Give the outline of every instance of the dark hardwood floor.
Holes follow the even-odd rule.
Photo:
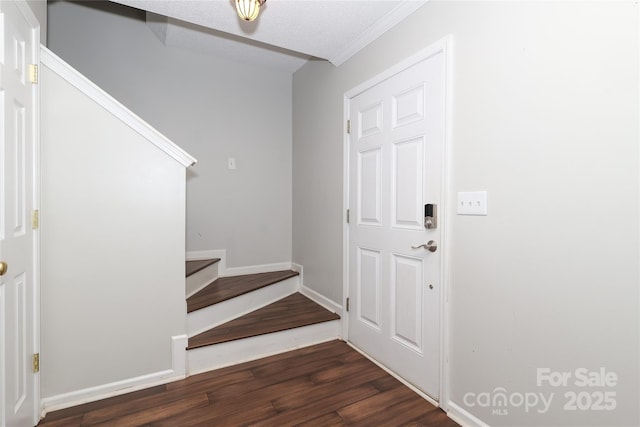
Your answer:
[[[189,339],[188,350],[209,345],[296,328],[333,320],[340,319],[340,316],[325,309],[321,306],[299,293],[295,293],[276,302],[204,332]]]
[[[298,275],[299,273],[289,270],[284,271],[279,271],[239,276],[221,277],[217,279],[211,284],[197,293],[187,299],[187,312],[191,312],[235,297],[252,291]]]
[[[39,425],[46,427],[112,426],[178,427],[201,426],[408,426],[458,427],[445,413],[431,405],[391,376],[341,341],[333,341],[267,358],[193,376],[183,380],[103,400],[50,413]]]

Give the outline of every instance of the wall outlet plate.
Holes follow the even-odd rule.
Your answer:
[[[487,191],[477,191],[473,192],[457,192],[457,211],[458,215],[478,215],[482,216],[487,215]]]

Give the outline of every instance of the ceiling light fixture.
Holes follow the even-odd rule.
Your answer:
[[[237,12],[240,18],[246,21],[252,21],[256,19],[260,12],[260,8],[267,0],[235,0]]]

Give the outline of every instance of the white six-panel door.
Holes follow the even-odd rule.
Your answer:
[[[29,65],[37,63],[39,45],[35,19],[25,2],[0,1],[0,248],[0,260],[6,268],[0,280],[0,426],[15,427],[34,426],[37,417],[36,398],[37,393],[32,358],[36,345],[35,321],[39,315],[35,306],[34,288],[36,271],[34,264],[35,233],[32,227],[32,214],[35,199],[34,170],[36,143],[36,104],[37,88],[30,82]]]
[[[444,53],[440,51],[401,71],[352,98],[349,103],[351,130],[349,141],[349,290],[348,336],[351,343],[435,399],[439,399],[440,381],[440,338],[441,248],[431,252],[420,246],[430,241],[441,244],[441,227],[426,229],[424,223],[425,204],[442,205],[442,184],[444,133]]]

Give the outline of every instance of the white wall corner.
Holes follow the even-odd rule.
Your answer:
[[[218,275],[221,276],[225,275],[226,269],[226,249],[216,249],[212,250],[186,251],[186,261],[210,259],[214,258],[218,258],[221,260],[217,263],[218,269]]]
[[[448,400],[448,409],[447,413],[448,417],[459,424],[463,427],[490,427],[488,424],[476,417],[458,405]]]
[[[188,337],[185,333],[181,335],[174,336],[171,338],[172,362],[172,369],[176,377],[180,376],[182,378],[186,377],[186,366],[187,362],[186,355],[186,349],[188,345]]]

